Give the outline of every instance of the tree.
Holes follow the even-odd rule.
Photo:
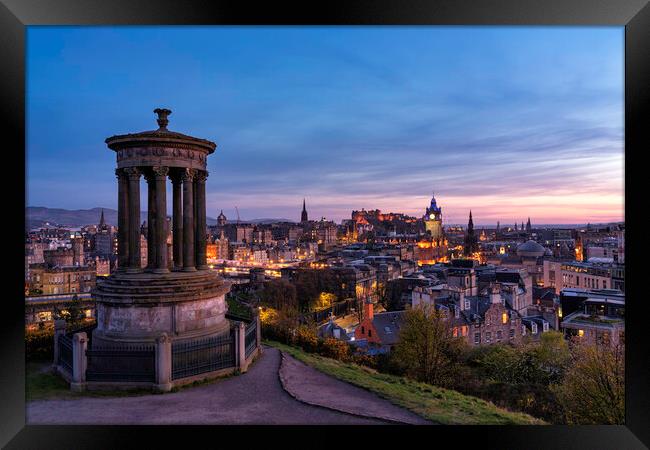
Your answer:
[[[69,328],[76,328],[84,321],[85,315],[81,305],[81,302],[76,294],[73,297],[66,310],[60,310],[55,307],[53,315],[55,319],[61,319],[65,320]]]
[[[450,385],[457,370],[463,343],[461,338],[453,337],[449,320],[444,313],[429,305],[422,305],[415,308],[408,309],[405,313],[399,341],[392,353],[391,358],[397,366],[402,368],[407,376],[432,384],[442,386]]]
[[[270,306],[276,309],[280,309],[284,307],[293,308],[298,308],[296,290],[294,285],[287,281],[282,279],[276,279],[265,283],[264,287],[261,294],[261,300],[264,305]]]
[[[513,384],[538,384],[546,386],[561,380],[570,358],[568,346],[561,333],[551,331],[542,334],[539,342],[532,342],[525,345],[516,347],[509,344],[500,344],[477,348],[472,351],[471,361],[478,366],[483,377],[499,382]]]
[[[567,368],[570,362],[570,353],[568,343],[561,332],[553,331],[549,331],[542,334],[538,344],[525,347],[525,351],[533,362],[534,366],[534,371],[533,375],[529,381],[547,385],[553,383],[557,383],[562,379]]]
[[[317,300],[315,307],[316,310],[321,310],[330,308],[336,301],[337,299],[335,295],[331,293],[325,292],[321,292]]]
[[[625,367],[624,354],[624,348],[622,344],[615,346],[578,343],[572,348],[572,362],[561,384],[557,384],[552,387],[564,411],[565,418],[568,424],[623,424],[625,419],[624,397],[625,393],[624,378]]]

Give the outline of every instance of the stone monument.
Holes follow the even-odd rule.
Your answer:
[[[208,268],[206,261],[206,199],[207,157],[215,151],[216,144],[210,141],[167,130],[171,110],[158,108],[154,111],[158,116],[158,130],[112,136],[105,141],[109,149],[115,151],[117,159],[118,201],[118,269],[93,291],[97,308],[97,327],[93,332],[92,347],[117,347],[134,344],[152,344],[164,333],[171,342],[189,339],[218,336],[229,332],[230,324],[225,315],[227,311],[225,295],[230,289],[230,283]],[[147,182],[147,267],[141,267],[140,192],[141,176]],[[167,209],[166,184],[168,177],[172,185],[172,253],[170,262],[167,247]]]

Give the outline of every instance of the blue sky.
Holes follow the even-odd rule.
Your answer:
[[[533,223],[597,222],[623,219],[623,138],[624,28],[618,27],[153,27],[29,27],[27,34],[27,205],[67,208],[116,207],[115,155],[103,143],[110,135],[156,129],[154,107],[171,108],[169,129],[216,141],[218,150],[209,157],[207,191],[208,215],[215,218],[221,209],[232,219],[238,205],[242,218],[281,217],[298,220],[304,196],[311,218],[349,219],[351,209],[373,209],[422,215],[434,190],[446,223],[465,223],[470,209],[477,224],[510,223],[531,217]]]

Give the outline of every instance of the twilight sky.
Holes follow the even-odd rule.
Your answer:
[[[350,210],[363,208],[422,215],[433,190],[443,210],[443,223],[466,223],[470,208],[476,224],[510,224],[530,217],[533,224],[623,221],[624,189],[623,145],[624,27],[33,27],[27,33],[27,205],[76,209],[117,206],[115,154],[105,146],[104,139],[115,134],[157,129],[153,108],[171,108],[169,129],[215,141],[219,147],[208,159],[207,216],[216,217],[221,209],[232,220],[238,205],[242,219],[272,217],[298,220],[304,196],[312,220],[322,216],[339,221],[350,216]],[[146,192],[143,188],[142,203],[146,209]]]

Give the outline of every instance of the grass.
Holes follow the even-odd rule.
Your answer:
[[[69,384],[59,376],[48,370],[52,362],[47,363],[37,362],[29,362],[26,366],[26,378],[25,382],[26,396],[26,401],[54,398],[68,398],[70,393]]]
[[[25,385],[26,401],[58,399],[71,399],[83,397],[123,397],[147,395],[153,394],[151,389],[108,390],[104,391],[94,391],[74,392],[70,390],[70,385],[59,375],[54,373],[50,370],[51,362],[33,361],[26,364],[26,376]]]
[[[75,392],[71,391],[69,383],[64,380],[61,376],[51,372],[51,361],[33,361],[26,364],[26,381],[25,385],[26,393],[26,401],[58,399],[71,399],[83,397],[124,397],[163,394],[147,388],[137,388],[121,390],[106,390]],[[241,374],[238,368],[233,374],[225,374],[216,378],[210,379],[200,379],[186,385],[178,386],[172,388],[171,392],[179,392],[194,387],[216,383]],[[249,365],[249,369],[255,364],[259,357],[255,357]]]
[[[297,348],[273,341],[266,341],[265,344],[278,348],[306,364],[326,374],[373,392],[397,405],[405,408],[433,422],[449,425],[524,425],[545,424],[545,422],[523,413],[509,411],[484,400],[402,377],[380,373],[370,368],[350,363],[346,363],[305,352]]]

